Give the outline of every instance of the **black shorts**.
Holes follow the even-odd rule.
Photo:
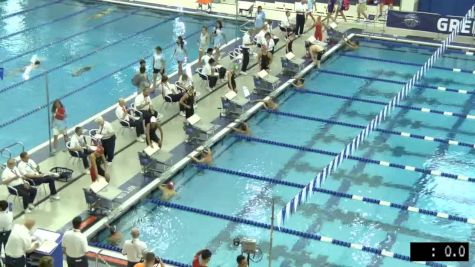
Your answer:
[[[325,50],[323,50],[317,53],[317,60],[321,60],[321,59],[325,52]]]
[[[159,74],[157,73],[163,74],[164,73],[164,69],[158,69],[154,68],[153,71],[154,74]]]

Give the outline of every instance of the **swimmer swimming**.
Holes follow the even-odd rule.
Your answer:
[[[37,56],[35,54],[30,60],[30,64],[23,68],[22,67],[22,72],[23,72],[22,76],[24,80],[29,80],[30,76],[30,74],[33,70],[38,68],[39,67],[41,63]]]
[[[90,19],[99,19],[107,15],[108,15],[113,12],[114,8],[110,7],[106,9],[101,11],[90,17]]]
[[[73,77],[77,77],[81,75],[86,72],[90,71],[92,68],[92,66],[87,66],[83,67],[77,70],[72,72],[71,74]]]
[[[159,187],[160,192],[161,190],[161,195],[160,199],[163,201],[167,201],[171,199],[172,197],[176,195],[176,192],[174,187],[174,183],[170,181],[166,184],[160,184]]]

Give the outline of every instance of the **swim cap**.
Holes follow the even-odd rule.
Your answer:
[[[174,188],[174,183],[171,181],[166,184],[166,185],[169,190],[173,190]]]

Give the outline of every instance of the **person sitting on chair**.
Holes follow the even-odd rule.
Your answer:
[[[191,86],[192,86],[192,81],[188,76],[187,74],[183,73],[179,78],[177,82],[177,86],[180,91],[182,91],[186,92],[187,89]]]
[[[4,170],[1,177],[2,179],[2,184],[6,185],[13,188],[17,191],[18,196],[22,197],[23,203],[23,207],[26,213],[30,213],[35,207],[33,203],[37,193],[37,189],[31,186],[28,182],[24,181],[14,159],[9,159],[7,162],[7,166]]]
[[[20,155],[20,161],[18,164],[18,168],[22,176],[28,180],[29,180],[30,184],[35,185],[39,185],[45,183],[49,184],[50,194],[51,194],[50,199],[52,201],[61,199],[57,194],[57,191],[55,185],[55,179],[57,176],[50,175],[42,173],[41,172],[38,165],[32,160],[27,152],[22,152]]]
[[[189,157],[196,163],[202,164],[206,164],[208,165],[212,164],[213,160],[212,152],[211,152],[210,148],[205,147],[201,152],[200,158],[197,158],[193,156]]]
[[[152,116],[156,117],[158,116],[158,112],[154,109],[152,105],[152,101],[150,97],[150,89],[146,88],[144,89],[143,89],[142,93],[137,95],[135,98],[134,103],[136,109],[142,113],[143,118],[146,123],[149,121]]]
[[[83,165],[85,169],[85,174],[89,168],[89,161],[88,159],[90,154],[93,152],[89,147],[86,141],[86,137],[83,134],[83,128],[79,126],[75,128],[75,132],[71,137],[70,145],[69,150],[73,153],[77,153],[78,157],[82,159]]]
[[[124,99],[120,98],[118,102],[118,105],[115,112],[116,116],[120,121],[120,125],[127,127],[134,127],[135,129],[136,134],[137,138],[136,141],[140,142],[144,142],[144,129],[143,120],[138,116],[134,116],[130,114],[131,110],[130,110],[126,107],[126,103]]]

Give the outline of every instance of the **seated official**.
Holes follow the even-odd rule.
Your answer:
[[[150,89],[144,89],[141,94],[139,94],[135,97],[134,104],[136,109],[142,113],[143,120],[144,120],[147,124],[152,116],[156,117],[158,116],[158,112],[154,109],[152,105],[152,101],[150,97]]]
[[[206,66],[207,63],[208,65],[209,59],[213,58],[213,48],[208,48],[206,54],[202,57],[201,62],[200,61],[202,67]]]
[[[129,110],[126,106],[126,101],[122,98],[120,98],[117,106],[115,112],[116,116],[120,121],[121,125],[129,127],[134,127],[136,132],[137,139],[135,139],[139,142],[144,142],[144,128],[143,121],[140,117],[136,116],[133,116],[136,114],[133,114],[133,110]]]
[[[18,168],[22,176],[29,181],[30,184],[35,185],[39,185],[45,183],[49,184],[50,194],[51,194],[50,199],[51,201],[55,200],[59,200],[61,198],[57,195],[57,191],[55,185],[55,180],[59,175],[51,175],[45,174],[41,172],[38,165],[32,160],[27,152],[22,152],[20,155],[20,161],[18,164]]]
[[[2,184],[12,187],[17,190],[18,194],[23,200],[23,207],[26,213],[30,213],[35,207],[33,204],[37,193],[37,189],[31,186],[28,182],[24,180],[16,164],[14,159],[9,159],[7,162],[7,166],[4,170],[2,174]]]
[[[178,101],[180,113],[184,113],[185,111],[185,107],[181,104],[179,103],[185,92],[180,92],[178,91],[176,86],[168,82],[168,76],[164,74],[163,73],[161,81],[159,85],[159,90],[161,90],[164,101],[171,103],[177,103]]]
[[[280,21],[280,25],[279,26],[280,30],[286,33],[287,35],[294,31],[295,27],[295,18],[292,18],[291,15],[290,11],[286,11],[285,17]]]
[[[83,131],[82,127],[76,127],[75,129],[75,133],[71,136],[70,147],[70,151],[76,152],[81,159],[82,159],[83,165],[87,174],[87,169],[89,169],[89,162],[88,158],[91,153],[93,152],[89,147],[86,141],[86,137],[83,135]]]

